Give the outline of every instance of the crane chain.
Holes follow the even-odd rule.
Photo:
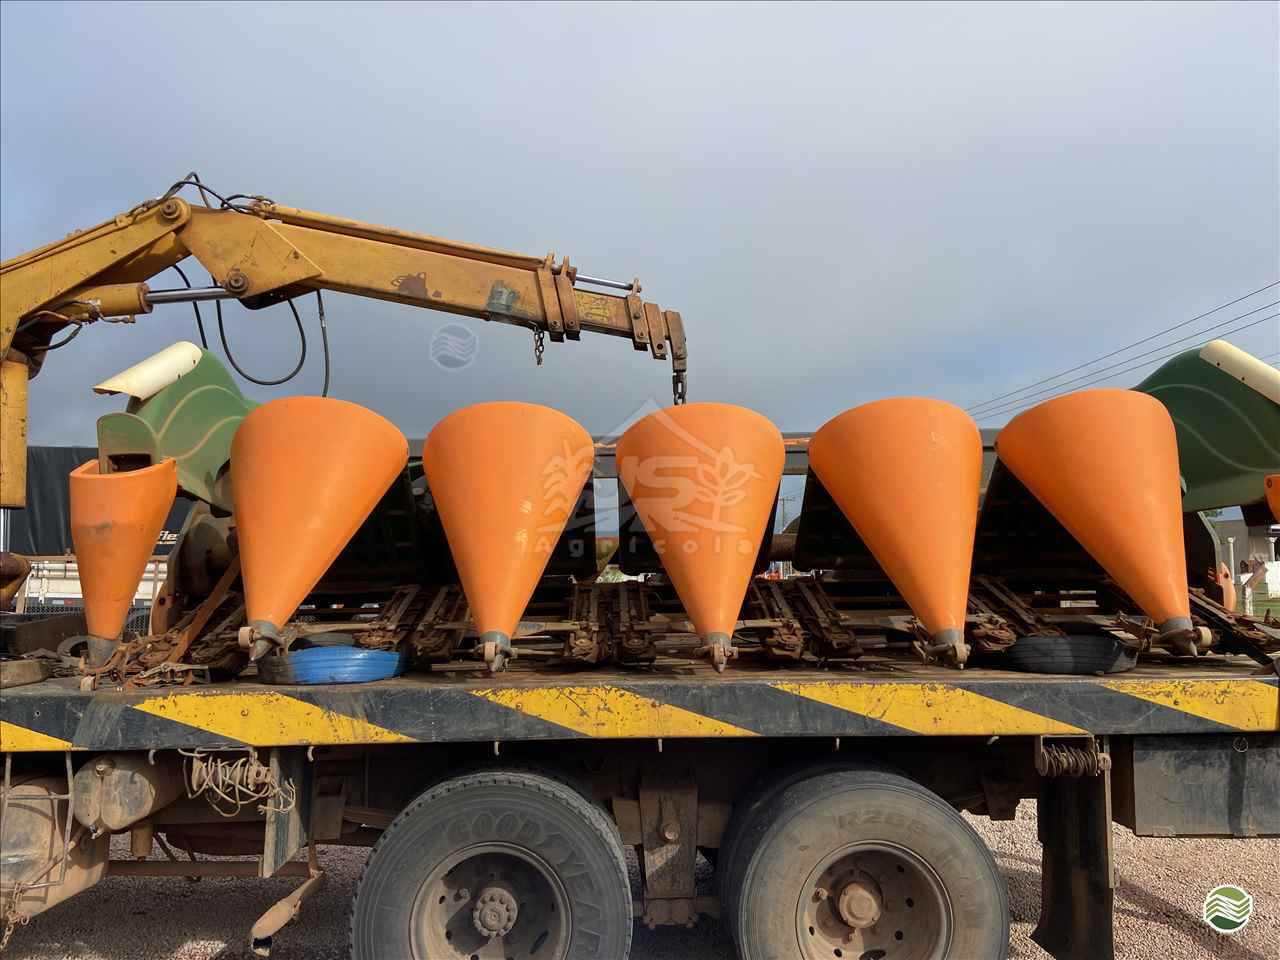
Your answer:
[[[543,365],[543,355],[545,348],[545,332],[539,327],[533,326],[533,347],[535,360],[537,366]]]

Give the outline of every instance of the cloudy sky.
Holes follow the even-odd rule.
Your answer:
[[[789,430],[812,429],[842,409],[889,394],[928,394],[970,406],[1093,358],[1280,279],[1280,81],[1276,4],[626,5],[32,5],[7,2],[0,12],[0,254],[8,258],[153,197],[192,168],[221,191],[266,194],[286,204],[538,255],[554,248],[592,275],[642,279],[646,297],[684,314],[691,346],[690,399],[746,403]],[[430,360],[431,336],[452,317],[333,294],[327,301],[333,345],[333,394],[371,406],[417,437],[453,408],[488,399],[520,399],[560,406],[595,432],[613,431],[645,403],[669,401],[669,370],[612,337],[548,346],[545,366],[535,369],[527,332],[475,321],[479,359],[465,370],[444,370]],[[54,356],[31,387],[32,443],[92,443],[94,418],[121,402],[91,395],[90,385],[177,339],[196,339],[189,307],[162,307],[133,327],[99,325]],[[226,325],[240,363],[262,377],[286,372],[296,359],[296,332],[285,308],[250,314],[233,306]],[[319,351],[286,387],[244,387],[254,398],[320,390]],[[1280,351],[1280,321],[1268,321],[1231,338],[1260,356]],[[1280,299],[1275,288],[1165,338],[1170,340]],[[302,306],[316,348],[313,300]],[[1110,381],[1128,386],[1152,367]]]

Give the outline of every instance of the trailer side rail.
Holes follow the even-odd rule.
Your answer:
[[[268,686],[244,683],[127,692],[80,693],[71,681],[54,680],[6,691],[0,699],[0,751],[17,752],[56,750],[110,750],[575,739],[942,736],[1113,735],[1277,732],[1280,728],[1280,678],[1252,675],[1252,664],[1235,663],[1229,669],[1197,670],[1174,666],[1147,666],[1118,677],[1065,677],[903,667],[885,678],[814,671],[746,672],[703,678],[701,669],[689,668],[693,676],[596,673],[551,678],[515,671],[504,682],[433,675],[348,686]]]

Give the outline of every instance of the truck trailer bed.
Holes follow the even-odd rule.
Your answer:
[[[1280,677],[1259,675],[1257,665],[1242,657],[1213,657],[1191,661],[1147,662],[1128,672],[1109,676],[1040,675],[985,669],[953,670],[902,659],[862,659],[856,667],[819,669],[740,664],[720,675],[704,663],[686,662],[633,671],[614,669],[552,674],[520,661],[496,677],[470,669],[423,673],[367,684],[271,686],[243,681],[127,691],[80,692],[74,679],[55,679],[4,690],[0,698],[0,750],[8,752],[508,741],[574,739],[939,736],[1092,735],[1265,733],[1280,731]]]

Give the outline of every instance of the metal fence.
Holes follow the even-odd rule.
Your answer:
[[[42,603],[28,600],[23,613],[49,616],[82,612],[83,602],[49,603]],[[131,631],[146,633],[149,627],[151,604],[147,602],[135,604],[131,607],[123,629],[127,632]]]

